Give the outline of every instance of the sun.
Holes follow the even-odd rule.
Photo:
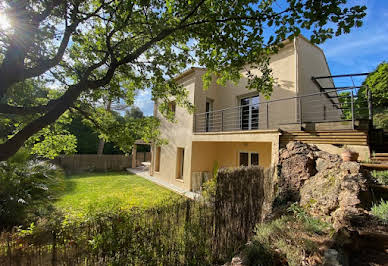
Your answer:
[[[0,30],[8,30],[11,26],[11,25],[6,15],[5,14],[0,12]]]

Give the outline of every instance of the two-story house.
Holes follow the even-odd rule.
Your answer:
[[[284,47],[276,54],[271,57],[271,66],[276,83],[270,99],[266,99],[256,92],[246,88],[247,80],[245,70],[241,72],[242,77],[238,84],[230,83],[224,86],[218,85],[214,80],[209,88],[204,91],[202,79],[205,69],[197,68],[192,68],[178,76],[176,80],[188,90],[188,98],[196,107],[195,113],[191,114],[185,109],[178,106],[171,102],[171,107],[175,114],[176,124],[166,120],[159,112],[155,103],[154,115],[161,119],[161,136],[168,140],[168,145],[159,146],[153,146],[150,173],[153,176],[188,191],[197,189],[204,174],[212,172],[215,162],[221,167],[236,167],[242,165],[257,165],[265,167],[270,167],[276,164],[278,159],[280,128],[288,128],[299,127],[301,122],[314,121],[332,121],[340,119],[342,113],[338,106],[338,100],[329,93],[321,94],[319,89],[312,79],[313,76],[330,76],[330,71],[322,50],[301,36],[291,41],[286,41]],[[320,85],[327,87],[333,87],[332,80],[328,79]],[[310,96],[300,98],[301,94]]]

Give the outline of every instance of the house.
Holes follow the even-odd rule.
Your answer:
[[[221,167],[236,167],[242,165],[258,165],[266,168],[276,165],[282,134],[279,129],[300,130],[303,122],[341,121],[342,111],[338,107],[338,100],[336,92],[323,93],[312,78],[316,76],[331,76],[330,71],[322,50],[301,36],[291,41],[285,42],[285,46],[276,54],[272,56],[270,65],[276,82],[270,100],[266,99],[255,91],[247,89],[246,69],[241,72],[242,77],[238,84],[229,83],[224,86],[218,85],[214,80],[207,90],[203,89],[202,76],[206,70],[199,68],[191,68],[177,77],[177,81],[189,91],[188,98],[196,106],[196,112],[192,114],[171,102],[171,108],[174,112],[176,123],[168,121],[159,113],[157,103],[154,108],[154,115],[161,120],[160,130],[163,138],[168,139],[168,144],[161,146],[152,146],[152,155],[150,171],[151,175],[164,181],[188,191],[194,191],[198,189],[202,180],[208,178],[216,162]],[[334,87],[333,80],[326,79],[319,84],[326,88]]]

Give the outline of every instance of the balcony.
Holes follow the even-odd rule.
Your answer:
[[[347,125],[351,130],[357,125],[356,120],[359,119],[371,118],[372,111],[371,104],[371,98],[357,100],[352,88],[342,88],[305,95],[278,99],[262,102],[251,102],[253,103],[213,111],[194,114],[194,133],[213,132],[223,132],[242,131],[272,129],[287,129],[291,127],[302,129],[309,125],[323,123],[330,124]]]

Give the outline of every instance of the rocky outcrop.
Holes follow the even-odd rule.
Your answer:
[[[340,157],[320,150],[315,146],[306,144],[299,142],[290,142],[286,148],[280,151],[279,168],[278,194],[277,201],[299,201],[301,205],[312,215],[322,217],[329,222],[333,224],[334,228],[338,229],[346,225],[346,217],[361,212],[362,197],[367,191],[365,174],[361,171],[359,163],[355,162],[343,162]]]

